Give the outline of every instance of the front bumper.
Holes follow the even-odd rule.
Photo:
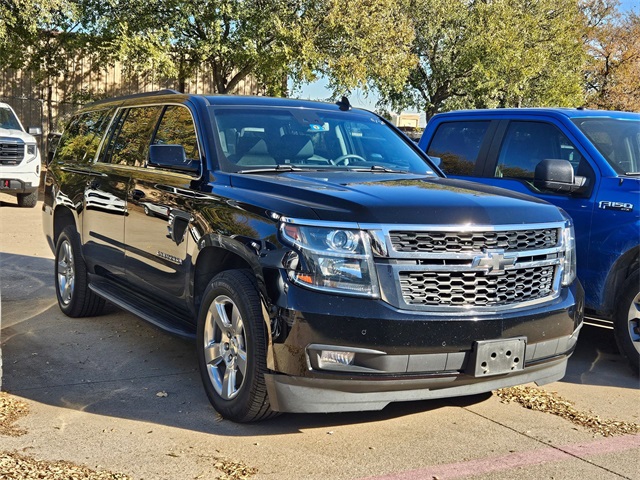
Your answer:
[[[284,412],[331,412],[381,409],[390,402],[441,398],[477,394],[500,388],[532,382],[540,385],[559,380],[564,376],[568,359],[575,347],[583,319],[584,293],[577,281],[571,288],[563,288],[559,297],[546,304],[513,311],[477,314],[441,314],[398,310],[381,301],[324,295],[288,285],[286,298],[287,308],[281,308],[288,326],[288,332],[283,343],[272,343],[268,357],[268,365],[271,371],[265,378],[272,409]],[[516,370],[483,376],[478,373],[478,344],[500,339],[521,339],[526,345],[523,352],[524,360]],[[353,359],[348,365],[328,365],[319,363],[319,351],[353,352]]]
[[[502,388],[533,382],[542,385],[560,380],[565,374],[568,357],[568,353],[543,364],[529,367],[520,372],[496,377],[478,379],[466,375],[454,374],[437,374],[421,378],[399,378],[392,380],[386,380],[346,378],[342,380],[298,377],[270,374],[264,375],[272,409],[276,411],[298,413],[321,413],[378,410],[393,402],[426,400],[479,394]]]
[[[4,193],[31,193],[37,191],[40,183],[40,161],[32,161],[28,163],[23,162],[22,164],[14,166],[8,165],[0,165],[0,191]]]
[[[31,193],[37,191],[38,187],[38,183],[34,184],[30,181],[24,181],[20,179],[10,178],[0,178],[0,192],[5,193]]]

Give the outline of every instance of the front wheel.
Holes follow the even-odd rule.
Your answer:
[[[84,317],[98,315],[103,309],[106,302],[89,289],[87,269],[82,256],[79,235],[73,227],[68,226],[63,229],[57,241],[55,255],[55,278],[56,290],[59,307],[69,317]]]
[[[265,322],[263,318],[260,299],[254,279],[249,271],[239,270],[224,272],[216,276],[210,283],[205,292],[198,320],[197,343],[198,361],[202,380],[208,397],[213,406],[223,417],[236,422],[249,422],[266,419],[274,415],[269,403],[264,377],[267,371],[266,362],[266,348],[267,344]]]
[[[621,354],[626,357],[633,369],[637,372],[639,371],[640,357],[640,273],[636,270],[627,280],[623,286],[622,293],[617,304],[614,329],[616,340]]]
[[[38,193],[39,192],[35,191],[30,193],[21,193],[17,194],[17,202],[19,207],[23,207],[32,208],[36,206],[38,198]]]

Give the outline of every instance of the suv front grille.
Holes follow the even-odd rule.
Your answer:
[[[469,307],[480,306],[485,307],[509,305],[543,298],[552,294],[556,267],[550,265],[525,268],[516,268],[493,274],[482,271],[399,271],[401,291],[404,300],[407,305]]]
[[[21,143],[5,142],[0,142],[0,165],[19,165],[24,158],[25,150],[25,144]]]
[[[524,225],[481,226],[465,225],[458,229],[455,225],[410,225],[370,231],[377,250],[379,259],[376,263],[381,288],[391,304],[401,309],[447,312],[459,312],[471,309],[504,310],[539,304],[557,298],[560,293],[565,251],[563,230],[567,223],[561,221],[551,223]]]
[[[389,232],[392,245],[394,250],[400,252],[433,253],[481,252],[487,249],[501,249],[507,252],[524,251],[553,248],[558,245],[559,237],[557,228],[500,231],[430,232],[417,232],[395,231]]]

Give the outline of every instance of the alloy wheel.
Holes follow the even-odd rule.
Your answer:
[[[73,297],[75,282],[75,269],[74,258],[71,244],[65,240],[60,247],[57,266],[57,271],[58,289],[61,301],[64,305],[68,305],[71,301]]]
[[[633,299],[629,307],[628,316],[628,332],[631,340],[635,348],[640,355],[640,291]]]
[[[244,324],[238,307],[228,296],[220,295],[214,299],[209,308],[204,327],[204,353],[208,375],[217,394],[224,400],[230,400],[237,396],[245,379],[247,368],[247,356]]]

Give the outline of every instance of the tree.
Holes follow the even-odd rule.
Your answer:
[[[582,4],[585,20],[584,44],[588,54],[584,74],[588,106],[594,108],[633,111],[640,111],[640,16],[632,11],[623,16],[616,10],[617,2],[607,2],[603,0],[593,0]]]
[[[188,0],[138,0],[130,1],[112,0],[104,14],[105,22],[97,24],[99,36],[109,33],[121,58],[140,71],[152,69],[179,79],[179,89],[184,90],[186,83],[199,65],[206,64],[212,69],[217,93],[228,93],[251,74],[267,87],[269,94],[282,95],[286,93],[287,76],[298,82],[311,81],[319,73],[328,75],[337,91],[366,85],[371,78],[381,83],[399,83],[412,63],[408,47],[412,39],[412,30],[401,6],[406,0],[352,0],[348,2],[333,0],[206,0],[199,2]]]
[[[416,58],[411,51],[414,35],[410,0],[307,0],[302,2],[300,21],[290,30],[290,43],[295,53],[289,75],[299,83],[316,79],[319,74],[327,78],[334,97],[344,94],[355,88],[367,91],[374,87],[390,89],[401,88],[409,72],[416,64]]]
[[[95,54],[98,43],[97,39],[87,34],[82,27],[86,22],[87,4],[68,0],[52,0],[34,3],[9,0],[0,4],[0,9],[7,19],[0,31],[0,68],[12,68],[29,72],[33,83],[44,90],[48,129],[53,130],[52,99],[53,85],[60,77],[64,77],[69,67],[69,63],[79,57]]]
[[[27,31],[35,34],[38,30],[40,22],[47,22],[50,17],[50,12],[57,9],[64,9],[66,6],[66,0],[46,0],[42,2],[38,2],[31,0],[3,0],[0,4],[0,39],[0,47],[3,48],[17,40],[16,33],[22,31]]]
[[[382,102],[397,109],[414,108],[426,111],[428,119],[437,112],[459,108],[472,108],[504,106],[578,105],[582,99],[581,82],[582,50],[578,6],[571,0],[412,0],[409,5],[413,14],[415,38],[412,50],[419,60],[402,89],[380,88]]]

